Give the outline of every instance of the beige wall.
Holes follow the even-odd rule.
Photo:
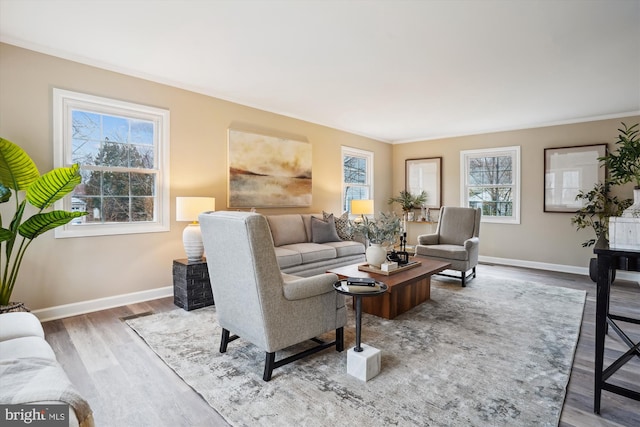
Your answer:
[[[226,152],[227,130],[231,126],[304,137],[313,145],[313,206],[309,209],[272,209],[264,213],[340,211],[341,145],[374,151],[375,161],[375,189],[376,211],[388,210],[387,199],[404,188],[404,159],[443,156],[443,204],[459,206],[459,150],[516,145],[522,146],[522,208],[520,225],[483,224],[481,230],[481,256],[581,267],[585,267],[593,251],[579,245],[589,236],[586,231],[576,232],[570,224],[571,214],[543,212],[543,148],[610,142],[612,147],[620,121],[635,123],[640,121],[640,116],[627,118],[403,144],[393,146],[366,138],[159,84],[44,55],[5,44],[0,44],[0,136],[17,143],[27,150],[43,173],[53,166],[51,109],[53,88],[65,89],[170,109],[171,115],[171,218],[175,217],[175,196],[214,196],[218,210],[226,207]],[[26,302],[33,310],[171,286],[171,260],[184,257],[180,236],[185,224],[172,221],[171,232],[116,236],[56,239],[49,233],[38,238],[29,249],[12,299]],[[619,191],[626,197],[632,197],[630,184]],[[9,215],[3,214],[3,226],[7,226]]]
[[[640,115],[625,118],[495,133],[394,145],[393,150],[393,188],[395,193],[405,188],[405,159],[443,156],[443,205],[460,206],[460,150],[510,146],[521,146],[521,169],[522,189],[521,206],[521,223],[517,225],[482,223],[480,235],[481,239],[480,256],[568,266],[587,267],[589,258],[593,256],[592,248],[582,248],[581,243],[593,235],[592,231],[582,230],[578,233],[570,223],[571,213],[543,213],[543,186],[544,148],[606,143],[613,149],[621,122],[631,124],[640,122]],[[627,198],[632,198],[632,183],[616,189],[616,193]]]
[[[375,199],[385,201],[391,194],[391,145],[366,138],[159,84],[71,62],[0,43],[0,136],[21,145],[33,158],[42,173],[53,167],[52,136],[52,88],[60,88],[169,109],[171,113],[171,217],[175,218],[175,196],[214,196],[218,210],[226,207],[226,161],[227,131],[230,126],[241,126],[270,132],[305,137],[313,146],[313,206],[309,209],[271,209],[268,213],[339,211],[341,196],[341,145],[373,151],[375,160]],[[52,232],[39,237],[28,250],[12,300],[24,301],[33,310],[171,286],[172,259],[184,257],[180,235],[186,224],[172,221],[170,232],[115,236],[55,239]],[[5,214],[3,218],[5,228],[10,216]]]

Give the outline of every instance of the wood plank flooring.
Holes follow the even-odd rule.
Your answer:
[[[70,378],[92,406],[97,427],[177,426],[228,426],[225,420],[155,355],[146,345],[121,319],[149,312],[160,312],[175,309],[171,298],[164,298],[144,303],[136,304],[43,323],[47,339]],[[498,275],[504,278],[527,280],[548,285],[582,289],[588,292],[581,332],[559,427],[581,427],[590,426],[625,427],[640,426],[640,402],[604,391],[600,416],[593,414],[593,381],[595,321],[595,284],[585,276],[484,264],[478,265],[478,275]],[[612,312],[640,318],[640,288],[636,283],[617,281],[612,290],[611,302]],[[640,390],[640,358],[635,358],[613,376],[619,384]],[[608,362],[625,352],[628,348],[612,333],[607,339],[605,357]],[[625,330],[635,342],[640,339],[640,325],[625,325]],[[431,286],[438,286],[438,280],[434,278]]]

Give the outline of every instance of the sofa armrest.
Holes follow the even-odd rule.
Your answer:
[[[419,235],[417,239],[419,245],[435,245],[439,243],[439,235],[437,234],[422,234],[424,235]]]
[[[334,274],[327,273],[304,278],[287,275],[283,277],[283,288],[285,300],[299,300],[313,297],[331,292],[335,292],[333,286],[333,285],[339,278]]]

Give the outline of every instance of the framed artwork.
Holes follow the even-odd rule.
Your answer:
[[[424,190],[427,195],[426,208],[430,208],[437,209],[441,207],[442,170],[441,172],[442,157],[436,157],[432,158],[410,159],[405,160],[405,166],[406,176],[405,187],[407,191],[414,195],[420,194]]]
[[[312,203],[312,146],[308,142],[229,129],[228,138],[228,208],[310,207]]]
[[[579,146],[552,148],[544,149],[544,212],[569,212],[574,213],[584,205],[584,200],[576,200],[576,196],[581,191],[589,192],[598,183],[604,182],[606,172],[604,167],[600,167],[600,162],[597,158],[606,156],[607,144],[596,144]]]

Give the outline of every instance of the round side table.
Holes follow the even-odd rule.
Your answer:
[[[377,287],[370,291],[352,292],[346,290],[342,288],[343,282],[346,288],[347,279],[336,281],[333,286],[336,291],[341,294],[351,296],[354,298],[355,302],[356,326],[356,346],[354,349],[355,352],[362,352],[363,350],[361,346],[361,328],[362,306],[362,297],[373,297],[378,296],[386,292],[388,288],[386,284],[382,282],[376,281]]]

